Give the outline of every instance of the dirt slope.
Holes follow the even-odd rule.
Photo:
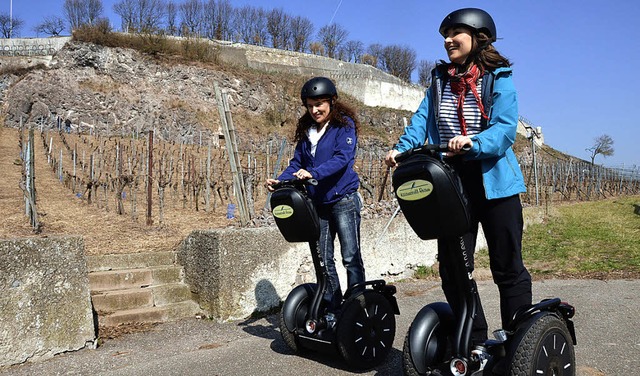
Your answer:
[[[37,208],[40,215],[39,220],[42,224],[42,232],[36,235],[30,226],[28,218],[25,214],[24,200],[19,185],[21,174],[19,139],[19,132],[14,129],[2,127],[0,131],[0,170],[2,174],[0,180],[0,238],[6,238],[40,236],[42,237],[73,234],[84,236],[86,254],[130,253],[148,251],[161,251],[172,250],[187,235],[193,230],[227,226],[231,223],[225,217],[226,213],[219,209],[217,213],[197,212],[191,209],[183,210],[173,210],[165,215],[165,224],[161,226],[157,225],[147,226],[143,215],[136,221],[128,215],[118,215],[112,210],[106,211],[76,197],[56,179],[54,172],[48,165],[42,142],[36,142],[35,148],[37,203]]]

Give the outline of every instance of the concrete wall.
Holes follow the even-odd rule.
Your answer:
[[[269,72],[291,73],[310,77],[315,76],[326,76],[331,78],[335,81],[339,91],[349,94],[368,106],[377,107],[384,107],[409,111],[415,111],[423,98],[425,89],[417,85],[408,84],[396,77],[368,65],[351,63],[316,55],[237,43],[214,41],[219,48],[219,58],[226,63],[249,67],[257,70]]]
[[[275,227],[268,228],[226,229],[192,232],[178,248],[178,262],[185,267],[185,281],[198,296],[199,305],[211,316],[221,320],[245,318],[256,311],[266,311],[279,305],[296,285],[307,282],[317,282],[307,243],[287,243]],[[418,265],[431,266],[436,260],[436,241],[420,241],[403,217],[397,217],[391,221],[384,219],[367,220],[362,222],[362,250],[367,280],[382,279],[391,282],[410,277]],[[346,289],[346,273],[341,264],[338,247],[336,242],[338,272],[342,287]],[[480,233],[477,248],[487,247],[484,238]]]
[[[83,241],[77,236],[60,238],[44,238],[0,240],[0,367],[31,361],[44,360],[57,354],[87,347],[95,347],[96,336],[91,303]]]
[[[4,38],[0,39],[0,56],[49,56],[53,55],[64,46],[67,42],[71,40],[71,37],[52,37],[48,38],[16,38],[8,39]]]

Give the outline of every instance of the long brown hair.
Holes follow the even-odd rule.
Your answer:
[[[473,43],[473,48],[470,54],[470,60],[484,70],[494,70],[499,67],[510,67],[512,64],[509,59],[500,54],[495,48],[491,42],[490,38],[484,32],[479,32],[477,33],[472,33]]]
[[[350,118],[353,122],[357,136],[360,126],[356,111],[348,105],[332,97],[331,102],[331,109],[329,115],[329,121],[330,125],[335,127],[348,126],[349,124],[347,118]],[[316,123],[311,116],[308,110],[305,110],[305,113],[299,118],[294,137],[294,143],[304,139],[307,137],[307,132],[310,127],[316,125]]]

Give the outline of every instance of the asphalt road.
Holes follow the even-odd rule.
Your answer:
[[[161,324],[146,332],[130,334],[106,341],[95,350],[88,349],[60,355],[45,361],[14,366],[0,371],[0,375],[241,375],[344,375],[353,374],[336,355],[313,353],[303,356],[293,355],[280,337],[276,314],[264,318],[222,323],[204,319],[186,319],[175,322]],[[534,282],[534,300],[557,296],[577,307],[577,312],[574,318],[577,332],[576,361],[579,376],[638,374],[640,367],[640,280],[546,280]],[[413,281],[396,283],[401,314],[398,318],[394,347],[386,361],[376,369],[357,373],[361,375],[402,375],[401,356],[404,336],[415,315],[422,306],[430,302],[443,300],[438,281]],[[497,290],[491,281],[479,281],[479,289],[491,329],[498,327]]]

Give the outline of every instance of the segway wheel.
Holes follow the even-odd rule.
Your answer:
[[[347,301],[343,307],[343,312],[338,321],[337,334],[337,346],[340,353],[348,365],[360,370],[373,368],[381,363],[389,353],[392,348],[395,335],[395,316],[391,304],[383,295],[374,291],[368,290]]]
[[[517,329],[511,345],[512,353],[508,375],[515,376],[543,375],[566,376],[575,376],[576,369],[574,348],[571,336],[563,320],[551,312],[535,316]]]
[[[305,284],[297,287],[291,292],[285,301],[279,315],[279,328],[283,339],[287,346],[295,353],[301,353],[303,349],[300,345],[296,332],[305,327],[305,323],[309,314],[309,311],[316,287],[314,284]]]

